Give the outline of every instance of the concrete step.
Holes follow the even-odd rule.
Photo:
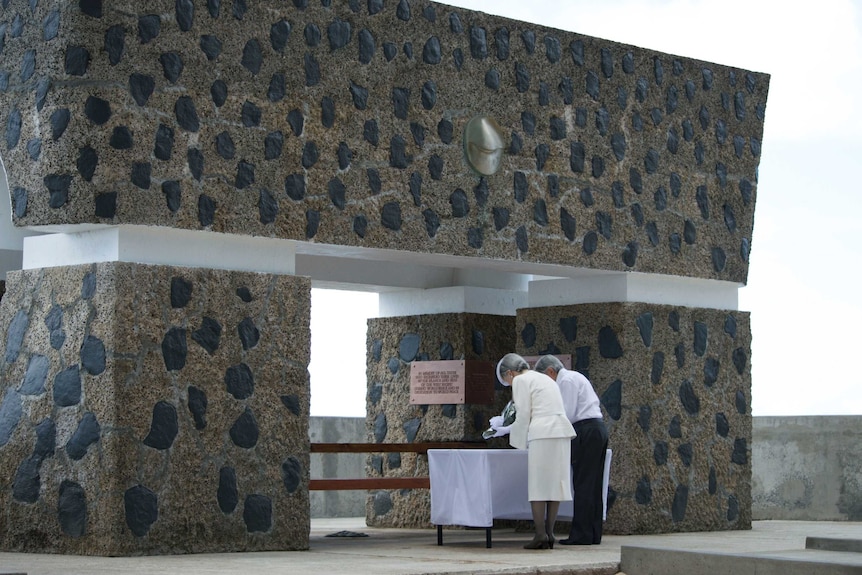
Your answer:
[[[862,548],[862,542],[855,540],[824,540],[820,538],[808,538],[813,540],[812,545],[828,547],[832,550],[815,547],[799,549],[761,553],[751,552],[738,554],[703,551],[690,551],[653,547],[621,546],[621,571],[627,575],[711,575],[725,573],[736,575],[809,575],[815,573],[819,575],[862,575],[862,552],[854,551]]]
[[[806,549],[813,549],[827,551],[845,552],[862,553],[862,540],[856,539],[818,537],[817,537],[806,537]]]

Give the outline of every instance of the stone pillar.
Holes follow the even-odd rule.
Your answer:
[[[302,277],[115,262],[10,272],[0,314],[2,366],[0,384],[0,549],[20,551],[112,555],[307,549],[308,545],[308,388],[310,281]]]
[[[594,303],[517,310],[517,352],[527,355],[571,354],[574,368],[589,377],[601,399],[613,451],[606,532],[616,534],[630,534],[742,529],[751,527],[751,420],[750,331],[749,314],[745,312],[642,303]]]
[[[465,313],[440,313],[442,314],[370,319],[368,323],[368,365],[367,370],[368,392],[366,422],[369,442],[402,443],[448,441],[482,441],[481,432],[486,429],[490,416],[499,414],[511,395],[496,383],[495,402],[491,405],[410,405],[410,362],[462,359],[495,362],[504,354],[513,349],[515,318],[511,316]],[[426,489],[416,490],[382,490],[369,493],[366,509],[366,521],[369,526],[400,527],[430,527],[430,492]],[[366,473],[370,477],[397,477],[428,476],[427,457],[406,453],[369,455]],[[490,447],[503,447],[505,439],[488,442]]]

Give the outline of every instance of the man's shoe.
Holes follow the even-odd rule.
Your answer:
[[[565,545],[591,545],[592,543],[591,542],[579,541],[568,538],[564,539],[563,539],[556,541],[560,544]]]

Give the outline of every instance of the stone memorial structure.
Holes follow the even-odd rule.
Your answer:
[[[0,319],[0,549],[107,555],[308,548],[308,374],[310,286],[359,286],[380,292],[380,317],[368,321],[368,439],[393,442],[476,439],[508,398],[499,388],[493,404],[410,405],[409,364],[417,359],[495,361],[506,352],[571,354],[576,368],[588,373],[604,402],[614,453],[607,532],[632,533],[750,527],[750,334],[748,314],[737,311],[736,291],[747,279],[768,76],[420,0],[152,0],[3,0],[0,5],[0,145],[13,226],[36,234],[23,240],[22,270],[8,269]],[[417,491],[369,493],[368,523],[378,525],[428,525],[428,493]],[[370,475],[424,474],[424,457],[370,456]]]

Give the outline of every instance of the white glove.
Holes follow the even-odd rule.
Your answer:
[[[489,419],[489,423],[491,428],[496,429],[504,424],[504,419],[502,415],[497,415],[499,416],[494,416]]]
[[[510,432],[511,426],[491,426],[495,430],[495,434],[491,437],[501,437],[509,434]]]

